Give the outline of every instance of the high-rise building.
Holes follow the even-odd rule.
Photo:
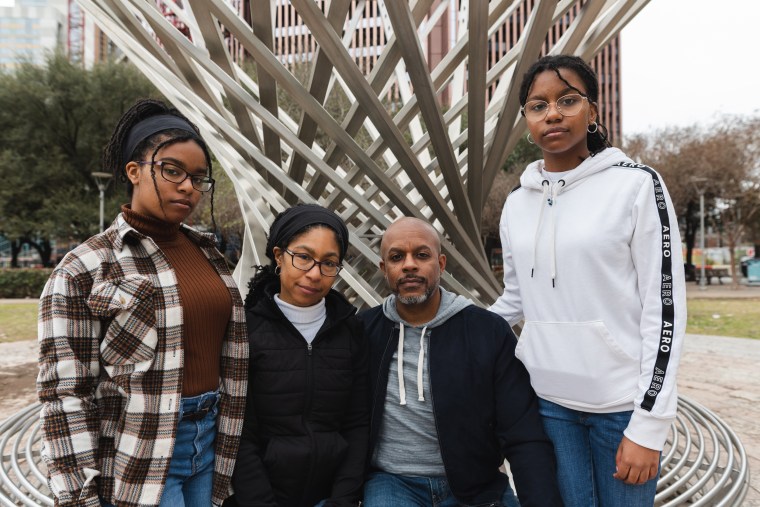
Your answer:
[[[86,68],[90,68],[96,63],[101,62],[120,54],[120,52],[116,46],[94,22],[74,0],[69,0],[68,19],[68,39],[67,52],[72,62],[80,63]]]
[[[43,64],[47,53],[65,48],[67,32],[66,0],[0,0],[0,68],[11,69],[23,62],[29,62],[37,64]]]
[[[382,13],[378,0],[371,0],[364,2],[352,0],[349,10],[345,30],[349,39],[348,50],[364,73],[369,74],[380,56],[387,39],[383,23]],[[274,43],[273,53],[285,64],[310,61],[314,56],[317,45],[309,30],[293,5],[287,0],[272,0],[275,20]],[[324,12],[326,4],[325,0],[314,0]],[[245,4],[250,4],[250,0],[243,0]]]
[[[115,46],[73,0],[0,0],[0,68],[9,70],[24,62],[40,65],[44,64],[46,56],[54,51],[60,50],[67,54],[72,61],[88,67],[111,56],[116,50]]]
[[[370,72],[380,56],[387,39],[385,27],[388,22],[383,16],[383,11],[380,7],[381,0],[368,0],[362,3],[357,0],[352,0],[349,12],[344,38],[348,39],[348,50],[354,57],[360,69],[366,74]],[[620,39],[616,36],[590,63],[597,73],[600,81],[599,105],[602,122],[608,129],[612,142],[621,139]],[[275,23],[273,52],[286,64],[312,60],[316,48],[316,44],[309,30],[289,0],[272,0]],[[448,8],[449,13],[440,17],[434,26],[424,28],[430,32],[424,47],[431,70],[440,62],[456,40],[457,14],[460,0],[439,0],[433,4],[431,11],[440,8]],[[524,0],[491,37],[487,48],[489,69],[517,43],[536,0]],[[579,13],[582,6],[588,0],[579,0],[568,13],[551,28],[543,46],[542,54],[547,54]],[[233,0],[241,12],[250,12],[251,0]],[[315,0],[324,11],[325,0]],[[447,98],[445,91],[441,98],[446,102]]]

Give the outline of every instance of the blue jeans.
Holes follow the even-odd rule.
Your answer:
[[[616,469],[615,457],[625,429],[630,421],[632,411],[609,413],[587,413],[566,408],[552,402],[539,398],[539,408],[545,431],[554,444],[558,467],[558,479],[561,493],[566,507],[595,507],[630,506],[641,507],[653,505],[657,482],[656,478],[641,485],[629,485],[613,477]]]
[[[167,478],[161,498],[160,507],[207,507],[211,505],[215,456],[216,419],[218,411],[219,392],[208,392],[194,397],[182,397],[180,419],[177,429],[174,447]],[[114,507],[110,504],[101,500],[101,507]]]
[[[378,472],[373,472],[368,475],[364,488],[364,507],[456,507],[464,505],[457,501],[450,490],[446,477],[431,477],[407,476]],[[507,486],[501,501],[502,505],[508,507],[520,507],[511,487]]]
[[[183,415],[178,424],[174,450],[170,464],[168,477],[161,498],[160,507],[208,507],[211,503],[213,484],[215,453],[216,422],[219,396],[219,392],[209,392],[196,396],[182,399],[182,411]],[[212,407],[205,416],[197,420],[187,420],[188,415],[211,404]]]

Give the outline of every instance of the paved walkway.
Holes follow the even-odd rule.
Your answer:
[[[679,375],[679,392],[712,410],[737,433],[747,453],[751,477],[751,486],[743,504],[747,507],[760,507],[760,423],[760,373],[760,340],[699,335],[687,335],[681,360]]]

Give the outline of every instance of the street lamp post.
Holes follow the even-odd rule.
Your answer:
[[[706,286],[705,267],[706,263],[705,238],[705,221],[704,198],[704,184],[709,180],[705,177],[692,177],[691,181],[699,195],[700,213],[700,247],[702,259],[700,270],[699,290],[706,290]]]
[[[96,183],[99,193],[100,206],[99,209],[99,228],[100,232],[104,232],[104,194],[112,176],[110,173],[102,172],[93,172],[91,174]]]
[[[699,193],[700,203],[700,247],[702,254],[701,274],[699,286],[700,290],[706,290],[705,266],[706,262],[705,241],[705,231],[704,190],[700,189]]]

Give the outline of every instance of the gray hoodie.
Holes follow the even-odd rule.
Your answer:
[[[399,344],[390,365],[384,414],[379,431],[379,437],[372,459],[372,466],[388,473],[421,476],[445,476],[444,468],[438,442],[431,398],[428,353],[431,330],[443,324],[451,317],[473,303],[469,300],[441,288],[441,302],[435,317],[425,325],[413,326],[401,319],[396,308],[396,298],[393,294],[384,301],[383,310],[386,317],[399,325]],[[402,365],[403,376],[399,378],[399,364]]]

